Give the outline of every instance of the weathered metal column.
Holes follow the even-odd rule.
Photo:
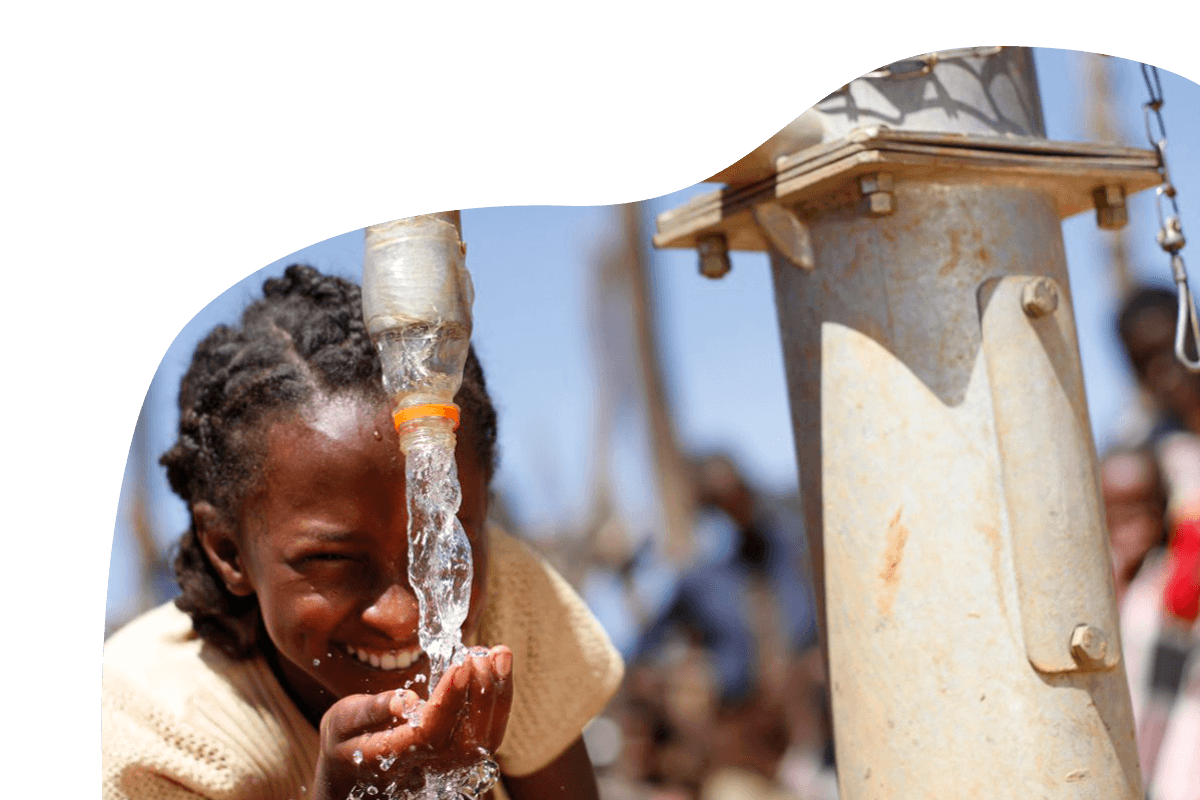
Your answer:
[[[740,183],[660,216],[656,245],[701,248],[710,270],[722,249],[765,249],[770,252],[801,480],[829,662],[840,790],[844,798],[1139,798],[1141,793],[1131,709],[1120,650],[1107,547],[1060,227],[1061,218],[1099,205],[1107,222],[1123,211],[1123,195],[1158,183],[1151,151],[1045,140],[1031,53],[1018,48],[988,48],[911,60],[854,81],[802,117],[811,145],[777,159],[769,175],[727,173]]]

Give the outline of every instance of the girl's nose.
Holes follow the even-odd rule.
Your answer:
[[[419,623],[419,607],[416,597],[407,587],[392,582],[363,613],[363,621],[397,643],[405,643],[415,638]]]

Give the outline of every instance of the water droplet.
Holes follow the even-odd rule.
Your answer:
[[[312,666],[317,667],[321,664],[320,659],[316,658],[315,657],[312,661]]]
[[[360,765],[363,761],[364,756],[361,750],[355,750],[352,755],[352,759],[356,765]]]
[[[417,683],[424,683],[427,679],[425,674],[420,673],[414,677],[413,681]]]
[[[373,785],[367,787],[366,793],[369,795],[374,795],[378,793],[378,789]]]
[[[306,793],[306,786],[301,784],[300,791],[302,794]]]
[[[396,755],[391,755],[386,757],[382,756],[377,756],[381,771],[387,771],[396,760]]]

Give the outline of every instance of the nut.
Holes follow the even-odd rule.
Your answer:
[[[699,256],[699,270],[702,275],[711,279],[719,279],[728,273],[731,268],[727,242],[725,235],[720,233],[708,233],[697,238],[696,245]]]
[[[1120,230],[1127,224],[1128,218],[1124,187],[1117,185],[1106,185],[1093,190],[1093,198],[1097,215],[1097,223],[1100,228],[1110,230]]]
[[[890,192],[894,190],[892,173],[884,172],[877,173],[871,173],[860,176],[859,183],[860,189],[864,195],[868,195],[878,192]]]
[[[1032,318],[1038,318],[1053,312],[1057,309],[1059,298],[1057,287],[1052,279],[1040,277],[1027,282],[1022,290],[1021,301],[1022,307],[1025,313]]]
[[[895,210],[894,199],[892,192],[894,184],[892,174],[887,172],[867,173],[858,178],[858,186],[865,200],[866,212],[872,216],[883,216],[890,215]]]
[[[1108,642],[1107,637],[1102,630],[1086,624],[1080,624],[1073,630],[1071,638],[1071,650],[1072,656],[1081,667],[1103,667],[1108,653]]]
[[[875,192],[867,195],[867,211],[873,216],[883,216],[890,215],[894,210],[894,206],[893,195],[888,192]]]

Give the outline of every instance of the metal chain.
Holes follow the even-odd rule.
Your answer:
[[[1169,255],[1173,277],[1177,287],[1177,314],[1174,347],[1176,357],[1189,371],[1200,372],[1200,360],[1188,359],[1185,346],[1189,326],[1193,342],[1200,349],[1200,324],[1194,299],[1189,289],[1186,268],[1181,252],[1186,242],[1182,229],[1176,189],[1172,182],[1166,157],[1167,135],[1161,112],[1164,102],[1161,84],[1157,68],[1143,63],[1141,67],[1150,98],[1143,106],[1146,135],[1157,156],[1157,169],[1162,181],[1156,190],[1155,200],[1159,229],[1156,239],[1160,247]],[[1164,217],[1163,196],[1169,200],[1172,214]],[[1157,126],[1158,138],[1153,134]]]

